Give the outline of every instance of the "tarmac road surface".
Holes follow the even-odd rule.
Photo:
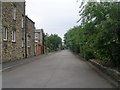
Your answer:
[[[113,86],[105,79],[90,67],[85,61],[81,60],[68,50],[64,50],[54,53],[50,54],[26,64],[16,67],[12,68],[14,69],[7,70],[2,73],[3,75],[3,88],[113,88]]]

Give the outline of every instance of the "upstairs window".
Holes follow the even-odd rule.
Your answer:
[[[12,31],[12,42],[16,42],[16,31]]]
[[[22,15],[21,25],[23,29],[24,26],[24,17]]]
[[[16,20],[16,7],[14,5],[13,10],[13,20]]]
[[[24,40],[22,38],[22,47],[24,47]]]
[[[3,29],[3,40],[6,41],[7,41],[8,37],[8,30],[5,26]]]
[[[27,40],[27,47],[30,47],[30,37],[28,35]]]
[[[35,39],[38,39],[38,33],[35,33]]]

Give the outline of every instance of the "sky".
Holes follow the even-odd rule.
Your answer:
[[[43,28],[45,33],[52,34],[58,34],[63,40],[64,35],[68,30],[74,26],[75,26],[78,24],[76,23],[79,19],[79,5],[76,1],[78,0],[26,0],[26,15],[35,22],[35,25],[36,29],[40,29]]]

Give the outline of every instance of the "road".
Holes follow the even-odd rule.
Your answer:
[[[13,69],[9,70],[3,72],[3,88],[112,88],[113,86],[105,79],[90,67],[85,61],[81,60],[68,50],[64,50],[62,51],[50,54],[46,56],[34,61],[20,66]]]

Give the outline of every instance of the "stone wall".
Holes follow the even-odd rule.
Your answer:
[[[25,19],[25,25],[26,29],[25,27],[26,33],[26,57],[34,56],[35,54],[35,33],[34,35],[35,31],[35,27],[34,24],[35,24],[31,19],[26,16]],[[30,40],[30,46],[28,46],[28,36]]]
[[[25,32],[25,28],[23,27],[22,29],[22,15],[24,18],[25,14],[25,4],[24,2],[19,5],[18,1],[17,3],[5,2],[3,2],[2,7],[2,29],[3,27],[2,31],[5,32],[3,31],[5,26],[8,30],[7,38],[6,42],[4,39],[3,41],[2,45],[3,43],[2,56],[3,56],[2,60],[3,62],[12,61],[19,59],[20,59],[24,58],[25,54],[25,47],[22,47],[22,40],[25,40],[24,34]],[[12,42],[12,33],[13,29],[16,33],[15,38],[16,39],[15,42]],[[15,5],[16,9],[16,20],[13,20],[13,9]],[[4,38],[4,33],[3,36]]]
[[[109,67],[106,67],[101,64],[97,62],[93,59],[94,60],[89,60],[89,62],[95,66],[101,71],[108,76],[105,78],[109,81],[111,82],[110,83],[114,85],[114,86],[118,88],[119,87],[120,89],[120,72],[116,70]],[[109,78],[110,76],[110,79]]]

